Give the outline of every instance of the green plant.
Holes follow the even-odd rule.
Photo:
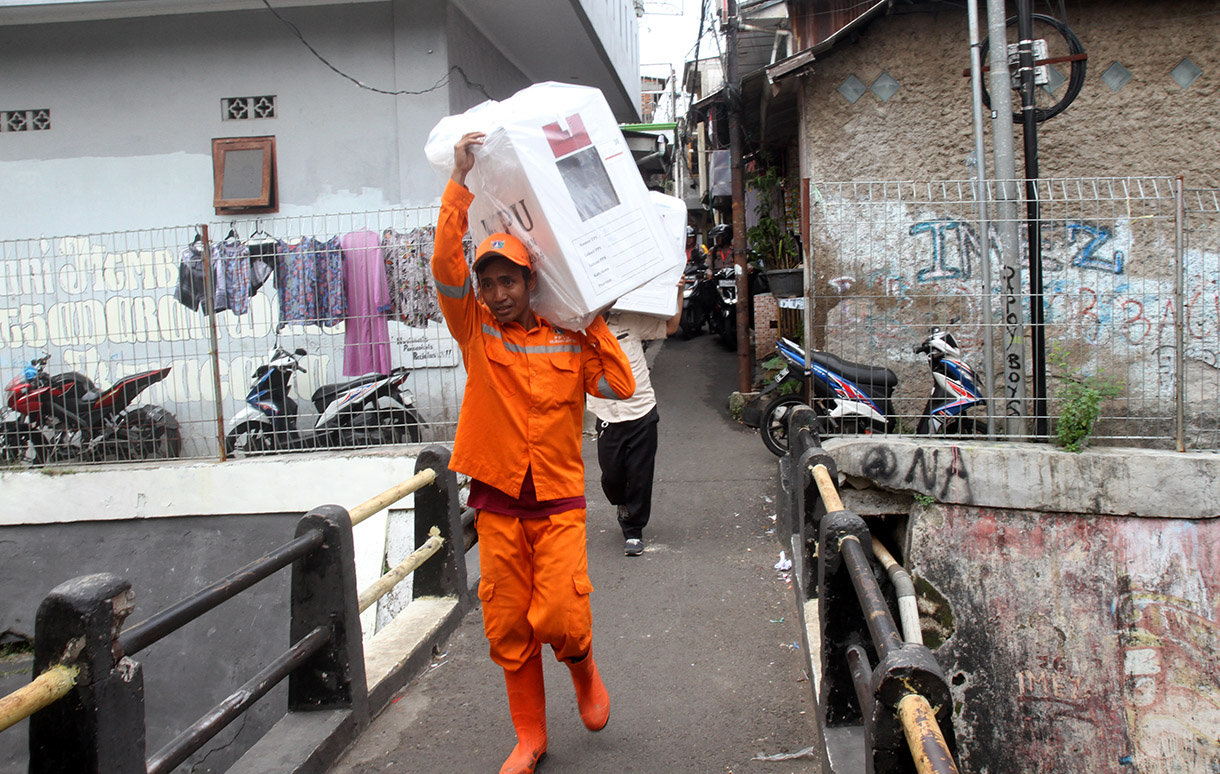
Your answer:
[[[1070,452],[1079,453],[1086,447],[1100,413],[1102,402],[1119,394],[1123,385],[1122,381],[1094,376],[1083,376],[1079,369],[1067,363],[1067,352],[1059,345],[1055,343],[1047,357],[1048,364],[1060,373],[1052,374],[1060,382],[1054,393],[1059,410],[1056,426],[1056,445]]]
[[[765,269],[776,269],[795,268],[801,264],[801,255],[795,235],[784,228],[784,223],[773,216],[777,193],[782,192],[783,180],[775,167],[769,167],[764,171],[753,176],[747,184],[758,193],[758,202],[755,208],[757,222],[746,231],[748,249],[764,264]]]
[[[777,373],[787,367],[787,362],[780,355],[776,355],[760,363],[766,375],[763,383],[771,381]],[[794,378],[787,378],[778,386],[778,394],[782,396],[799,393],[802,387],[799,381]]]
[[[915,502],[922,506],[929,506],[935,503],[936,499],[930,495],[922,493],[917,493],[913,496]]]

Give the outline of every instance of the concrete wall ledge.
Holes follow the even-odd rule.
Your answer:
[[[228,770],[227,774],[324,774],[356,737],[364,724],[360,724],[350,710],[321,710],[317,711],[288,713],[282,718]]]
[[[1046,512],[1184,519],[1211,519],[1220,517],[1220,505],[1212,494],[1220,489],[1220,454],[1106,447],[1073,454],[1042,443],[984,442],[885,437],[828,439],[823,445],[842,473],[853,479],[864,479],[885,489],[929,495],[942,503]]]
[[[375,716],[390,703],[394,696],[409,682],[424,671],[432,657],[434,648],[439,648],[460,622],[467,607],[456,597],[414,599],[391,623],[376,633],[373,638],[365,643],[365,667],[368,684],[370,713]]]

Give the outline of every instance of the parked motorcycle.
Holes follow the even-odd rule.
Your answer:
[[[897,422],[890,400],[899,379],[890,369],[845,361],[829,353],[813,352],[811,360],[811,372],[805,375],[805,352],[795,343],[783,337],[778,346],[779,354],[788,364],[763,391],[759,398],[767,400],[759,425],[764,443],[776,456],[782,456],[788,449],[788,414],[794,406],[806,404],[805,381],[811,390],[812,406],[819,417],[819,432],[827,435],[894,432]],[[934,329],[913,352],[927,355],[933,378],[932,390],[916,428],[918,435],[974,435],[986,433],[986,420],[966,415],[968,410],[981,405],[986,412],[986,400],[977,385],[974,371],[963,361],[961,352],[953,336],[947,330]]]
[[[277,346],[272,350],[267,363],[259,366],[252,376],[252,386],[246,397],[246,405],[229,423],[225,443],[227,455],[236,457],[289,450],[369,446],[419,441],[422,421],[415,409],[412,394],[404,385],[409,372],[405,367],[394,368],[389,375],[369,374],[349,381],[321,386],[310,397],[318,415],[313,427],[303,433],[298,428],[298,405],[289,395],[293,373],[307,371],[299,362],[307,353],[301,347],[291,352]]]
[[[712,315],[713,321],[712,330],[718,334],[722,345],[731,351],[737,351],[737,304],[738,292],[735,272],[734,268],[722,268],[714,273],[715,292]],[[761,293],[768,292],[767,281],[764,274],[751,268],[748,271],[748,284],[750,295],[748,310],[750,326],[753,327],[753,297]]]
[[[72,372],[51,375],[45,370],[51,355],[45,355],[30,362],[5,388],[8,414],[0,428],[0,462],[35,464],[47,462],[170,459],[181,454],[181,433],[177,418],[163,407],[153,405],[129,406],[131,402],[148,387],[163,380],[170,371],[168,367],[124,377],[104,392],[83,374]]]

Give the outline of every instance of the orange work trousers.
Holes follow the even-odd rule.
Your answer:
[[[506,670],[517,670],[540,652],[543,643],[551,645],[558,661],[586,655],[591,645],[591,609],[589,596],[593,589],[589,579],[586,543],[586,509],[577,509],[546,517],[523,519],[480,510],[476,522],[481,576],[478,595],[482,603],[484,627],[493,661]]]

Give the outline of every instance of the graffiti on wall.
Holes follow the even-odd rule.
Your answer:
[[[959,341],[977,363],[987,328],[983,296],[990,298],[992,324],[1012,340],[995,342],[1001,351],[1024,350],[1022,338],[1029,320],[1027,233],[1020,233],[1020,272],[1004,264],[997,225],[992,224],[990,244],[991,287],[984,287],[982,245],[976,228],[968,219],[931,214],[934,205],[877,204],[844,202],[826,204],[823,238],[834,261],[825,267],[821,286],[827,310],[825,340],[848,354],[885,352],[891,362],[911,361],[912,329],[950,325]],[[1185,359],[1206,371],[1220,369],[1220,250],[1205,241],[1185,252],[1182,311],[1174,301],[1174,222],[1160,218],[1135,215],[1103,221],[1072,217],[1043,221],[1041,235],[1046,340],[1072,351],[1073,362],[1089,373],[1107,372],[1125,383],[1132,397],[1165,397],[1174,380],[1166,369],[1163,347],[1175,347],[1178,326],[1182,327]],[[1005,310],[1022,310],[1022,316],[1005,319]]]
[[[864,475],[889,488],[911,490],[934,496],[937,500],[972,504],[974,500],[971,488],[969,470],[958,446],[917,447],[911,452],[909,460],[899,458],[892,446],[880,442],[869,444],[861,464]]]
[[[912,568],[951,600],[958,626],[936,657],[949,674],[960,674],[953,690],[961,707],[958,737],[968,769],[994,768],[1016,741],[1021,743],[1025,761],[1070,762],[1072,771],[1220,772],[1220,585],[1212,570],[1220,560],[1220,533],[1214,520],[1097,517],[943,506],[939,517],[919,520],[912,536]]]

